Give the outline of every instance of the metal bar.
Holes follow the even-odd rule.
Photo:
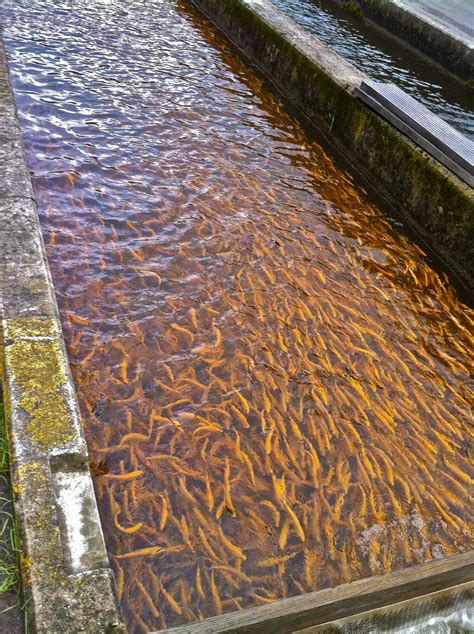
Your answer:
[[[386,119],[473,188],[474,185],[474,143],[460,133],[424,106],[393,84],[364,80],[354,93],[357,97]]]

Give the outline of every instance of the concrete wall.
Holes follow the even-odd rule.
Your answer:
[[[355,97],[353,92],[365,76],[312,35],[297,25],[267,0],[192,0],[193,4],[216,25],[253,65],[271,79],[285,96],[299,108],[329,139],[393,206],[409,225],[422,237],[456,274],[469,290],[473,291],[474,249],[474,203],[473,190],[452,174]]]
[[[88,454],[82,428],[80,415],[63,340],[54,291],[44,249],[33,191],[25,158],[3,47],[0,40],[0,356],[6,422],[10,451],[13,500],[20,538],[22,587],[30,621],[30,631],[53,634],[124,632],[113,576],[108,563],[88,462]]]

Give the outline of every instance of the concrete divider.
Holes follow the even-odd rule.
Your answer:
[[[474,44],[471,38],[457,28],[454,19],[457,8],[448,6],[442,10],[446,13],[453,13],[451,25],[443,20],[443,16],[437,17],[436,2],[429,13],[418,6],[403,0],[352,0],[352,4],[357,4],[365,16],[384,28],[394,35],[410,44],[450,71],[466,81],[474,81]],[[474,28],[474,24],[465,24],[467,28]],[[343,0],[336,0],[342,5]]]
[[[88,454],[61,329],[53,286],[45,254],[32,187],[24,155],[3,47],[0,41],[0,282],[1,338],[0,352],[6,423],[11,455],[12,490],[21,546],[21,572],[24,596],[33,632],[53,634],[80,633],[125,632],[116,596],[113,576],[108,563],[88,462]]]
[[[304,118],[308,119],[350,160],[353,165],[394,208],[404,220],[438,255],[471,292],[474,288],[473,276],[474,264],[474,198],[472,189],[355,97],[354,92],[367,77],[280,11],[268,0],[191,0],[192,4],[222,31],[225,35],[255,67],[265,74],[290,101],[298,107]]]

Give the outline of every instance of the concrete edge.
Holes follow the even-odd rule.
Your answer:
[[[413,46],[449,71],[466,81],[474,81],[474,43],[460,34],[455,34],[430,17],[409,7],[399,0],[351,0],[358,5],[366,17],[402,40]],[[336,0],[340,5],[343,0]]]
[[[230,42],[253,66],[273,83],[282,95],[298,108],[302,118],[316,127],[343,156],[349,157],[354,170],[361,174],[381,196],[387,200],[405,222],[433,251],[470,294],[474,291],[474,245],[471,238],[474,233],[474,192],[470,187],[381,117],[355,96],[355,91],[367,77],[267,0],[189,0],[191,4],[219,29]]]
[[[76,633],[125,632],[116,594],[114,578],[108,560],[88,462],[88,453],[62,333],[52,280],[47,262],[30,176],[27,167],[3,43],[0,39],[0,354],[6,425],[10,449],[13,499],[21,547],[20,564],[24,596],[33,632],[56,633]]]

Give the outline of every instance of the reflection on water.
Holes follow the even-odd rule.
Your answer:
[[[348,12],[330,0],[272,0],[273,3],[359,69],[375,80],[394,83],[469,138],[474,138],[474,94],[435,64],[396,40],[388,37],[385,33],[352,16]]]
[[[447,556],[469,548],[470,509],[465,503],[468,484],[467,430],[469,410],[468,348],[472,314],[426,264],[418,248],[396,233],[316,143],[308,142],[297,122],[286,115],[257,79],[199,19],[171,0],[154,0],[144,12],[142,2],[124,2],[106,7],[51,1],[7,0],[2,11],[11,19],[5,33],[16,96],[53,276],[91,453],[91,463],[108,549],[130,632],[159,629]]]

